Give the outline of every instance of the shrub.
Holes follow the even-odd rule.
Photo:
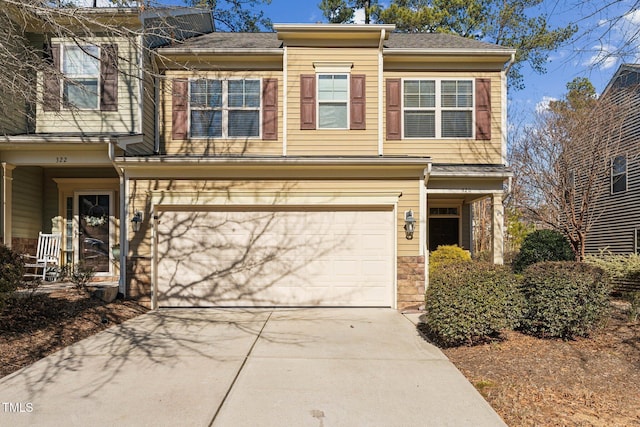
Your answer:
[[[444,347],[478,343],[497,335],[501,330],[517,326],[521,315],[522,304],[517,278],[508,268],[481,262],[464,262],[442,265],[431,274],[426,296],[426,312],[424,316],[424,329],[431,340]]]
[[[584,263],[570,262],[542,262],[525,269],[522,290],[525,300],[525,308],[522,324],[523,331],[536,336],[570,339],[579,336],[586,336],[601,323],[608,311],[610,290],[606,275],[602,269]]]
[[[441,245],[434,251],[430,253],[429,260],[430,271],[433,271],[443,265],[462,262],[471,261],[471,256],[469,252],[455,245]]]
[[[514,271],[519,273],[529,266],[538,262],[549,261],[571,261],[575,260],[575,254],[572,249],[570,244],[564,235],[554,230],[537,230],[528,235],[523,242],[519,253],[515,258],[513,264]]]
[[[2,306],[4,299],[16,289],[22,280],[24,273],[24,263],[21,256],[9,248],[3,245],[0,245],[0,307]]]
[[[584,261],[589,264],[602,268],[610,277],[617,278],[623,278],[640,277],[640,255],[636,254],[618,255],[606,251],[602,251],[597,255],[587,255]]]
[[[75,265],[73,271],[71,272],[70,279],[73,284],[78,291],[82,291],[87,292],[87,286],[91,281],[95,274],[95,268],[88,266],[83,263],[78,263],[80,264]]]

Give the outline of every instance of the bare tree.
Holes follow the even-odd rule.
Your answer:
[[[539,225],[560,231],[569,239],[579,261],[584,258],[587,239],[591,227],[602,212],[599,202],[610,191],[612,159],[619,149],[622,140],[625,118],[629,110],[620,97],[595,98],[595,89],[587,79],[579,78],[567,85],[569,91],[563,100],[552,102],[547,110],[539,112],[534,123],[513,148],[513,159],[516,178],[521,188],[519,206]]]

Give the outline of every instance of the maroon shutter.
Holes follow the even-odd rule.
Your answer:
[[[278,140],[278,80],[274,78],[263,79],[262,100],[263,109],[262,114],[262,140]]]
[[[173,79],[172,98],[172,139],[177,140],[183,140],[187,138],[188,131],[187,127],[188,123],[188,80]]]
[[[102,45],[100,59],[101,68],[100,95],[100,111],[118,111],[118,46],[114,44],[110,45]]]
[[[366,129],[366,75],[352,75],[350,79],[350,129],[355,130],[362,130]]]
[[[476,88],[475,92],[476,98],[476,140],[491,140],[491,79],[475,79]]]
[[[44,111],[60,111],[60,81],[59,76],[60,70],[60,46],[56,44],[50,46],[49,50],[51,61],[51,70],[44,71],[43,106]]]
[[[401,140],[401,112],[402,108],[401,101],[401,79],[386,79],[386,140]]]
[[[315,75],[300,75],[300,129],[305,130],[309,130],[316,129],[316,89],[315,87],[316,79]]]

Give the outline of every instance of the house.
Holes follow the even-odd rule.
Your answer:
[[[211,12],[186,8],[144,10],[136,8],[63,8],[39,15],[16,14],[14,36],[23,41],[15,50],[39,53],[50,66],[41,68],[35,60],[20,77],[34,82],[38,98],[26,96],[22,101],[6,100],[0,124],[1,202],[0,214],[2,243],[22,253],[34,253],[39,231],[57,231],[63,234],[63,262],[68,265],[82,263],[95,269],[97,279],[119,281],[121,271],[111,249],[118,244],[121,200],[121,176],[113,161],[114,155],[141,155],[155,153],[155,95],[153,74],[143,70],[150,69],[154,48],[176,41],[213,31]],[[15,70],[2,70],[11,74]]]
[[[618,117],[621,131],[610,151],[611,156],[607,166],[609,170],[603,171],[600,177],[604,182],[606,189],[594,203],[594,210],[597,214],[589,231],[586,246],[586,253],[598,254],[603,250],[616,254],[625,254],[640,253],[640,206],[638,202],[640,191],[640,117],[637,113],[639,105],[638,98],[640,91],[640,64],[623,64],[617,70],[600,97],[600,102],[610,102],[618,107],[614,110]]]
[[[210,33],[157,49],[151,67],[158,71],[154,153],[138,153],[130,150],[128,135],[111,143],[111,176],[96,178],[95,187],[112,181],[111,194],[119,194],[115,220],[120,233],[122,276],[120,290],[128,296],[145,299],[154,307],[173,306],[382,306],[400,309],[417,308],[423,304],[428,252],[445,243],[472,248],[471,202],[488,196],[492,199],[493,261],[502,263],[503,210],[502,201],[511,174],[506,161],[506,75],[515,53],[512,49],[446,34],[395,34],[393,25],[276,24],[272,33]],[[84,191],[57,177],[59,208],[71,197],[82,197]],[[91,217],[90,212],[71,210],[65,218]]]

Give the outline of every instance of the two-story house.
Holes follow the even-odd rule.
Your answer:
[[[153,49],[168,43],[213,31],[213,21],[209,11],[185,8],[144,10],[136,8],[55,8],[45,16],[16,16],[15,33],[32,52],[40,52],[51,66],[24,78],[31,79],[38,88],[38,99],[15,99],[0,123],[1,201],[0,217],[2,242],[20,252],[34,254],[39,232],[61,231],[63,238],[63,262],[69,265],[82,263],[95,269],[98,279],[124,281],[124,270],[120,273],[117,251],[111,251],[119,242],[120,211],[124,211],[121,169],[114,165],[114,155],[141,155],[157,152],[155,86],[157,78],[153,71]],[[10,104],[5,98],[4,107]]]
[[[493,201],[493,261],[502,263],[503,197],[510,174],[506,160],[506,73],[515,53],[512,49],[446,34],[393,34],[394,25],[275,25],[273,33],[212,33],[158,49],[156,66],[163,77],[158,88],[157,155],[115,155],[112,167],[121,175],[104,194],[114,194],[119,189],[124,207],[120,222],[123,248],[121,262],[128,265],[122,289],[129,296],[150,297],[152,306],[383,306],[404,309],[422,306],[427,279],[427,253],[443,243],[471,247],[471,202],[489,196]],[[57,179],[59,204],[64,208],[66,199],[86,195],[80,186],[66,187],[68,181]],[[71,161],[71,154],[58,161]]]
[[[622,64],[610,81],[600,97],[600,102],[607,102],[615,106],[616,122],[620,128],[615,141],[611,144],[610,157],[608,164],[609,170],[602,170],[599,176],[606,188],[594,202],[594,220],[587,237],[586,252],[596,254],[603,250],[616,254],[625,254],[640,253],[640,206],[637,201],[640,194],[640,118],[638,111],[640,104],[640,64]]]

